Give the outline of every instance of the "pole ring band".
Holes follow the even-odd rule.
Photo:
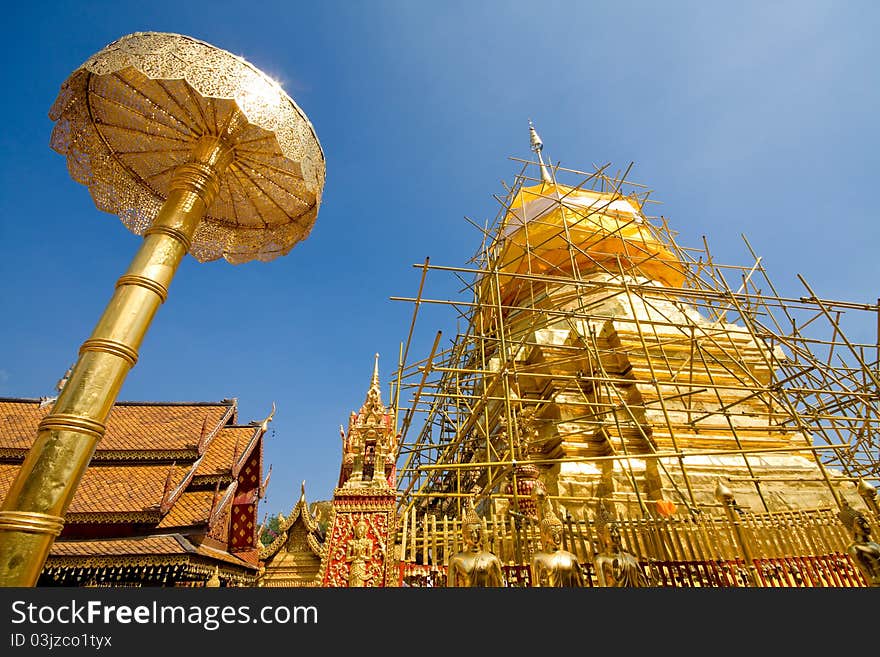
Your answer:
[[[45,430],[49,430],[72,431],[86,433],[99,440],[104,436],[106,429],[104,424],[94,420],[75,415],[62,413],[56,414],[53,413],[45,416],[38,426],[38,432]]]
[[[169,190],[187,191],[197,194],[208,207],[218,192],[220,187],[220,180],[217,171],[211,166],[195,162],[189,162],[178,166],[175,170],[169,186]]]
[[[0,531],[19,531],[57,536],[61,533],[65,520],[61,517],[35,512],[9,511],[0,511]]]
[[[161,303],[166,302],[168,295],[168,289],[160,283],[152,279],[138,275],[128,274],[120,277],[117,281],[116,286],[117,288],[124,285],[134,285],[142,287],[151,291],[159,296]]]
[[[188,253],[192,245],[191,238],[181,231],[173,228],[161,225],[154,225],[144,231],[144,237],[154,234],[161,234],[168,235],[182,244]]]
[[[134,349],[123,343],[111,340],[97,338],[93,338],[85,341],[80,348],[79,352],[80,354],[91,351],[103,352],[121,358],[129,363],[130,367],[134,367],[138,359],[138,352]]]

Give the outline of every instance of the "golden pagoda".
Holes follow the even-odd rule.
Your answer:
[[[308,586],[662,587],[880,587],[880,545],[870,537],[878,531],[877,347],[846,338],[844,315],[876,325],[880,306],[818,298],[804,280],[805,296],[789,299],[778,294],[760,260],[741,268],[718,264],[707,251],[680,247],[665,220],[648,216],[649,190],[601,167],[590,173],[545,164],[541,139],[530,125],[535,160],[525,162],[469,267],[423,265],[418,296],[400,300],[445,304],[458,311],[458,330],[449,347],[441,350],[439,330],[428,356],[406,363],[411,329],[392,386],[393,409],[381,405],[377,365],[364,407],[352,415],[343,442],[339,484],[334,493],[332,529],[324,537],[306,520],[299,543],[281,535],[266,552],[275,555],[286,540],[288,554],[267,559],[264,581],[283,578],[283,563],[311,563]],[[470,277],[467,301],[422,298],[428,274]]]
[[[561,546],[587,567],[587,585],[600,585],[596,563],[637,563],[643,572],[625,580],[659,586],[862,586],[875,580],[880,548],[868,537],[879,521],[875,486],[878,480],[877,345],[847,338],[847,321],[877,326],[878,304],[821,299],[801,277],[805,295],[793,299],[779,294],[746,240],[755,263],[741,267],[718,264],[707,249],[679,246],[665,218],[650,217],[650,190],[603,166],[589,173],[544,163],[541,138],[529,124],[534,159],[525,161],[468,267],[423,265],[418,296],[399,300],[444,304],[458,312],[458,329],[450,347],[440,351],[440,332],[428,357],[400,366],[396,393],[404,419],[399,456],[402,572],[429,557],[440,575],[454,552],[465,499],[476,498],[489,535],[488,546],[504,560],[508,586],[529,586],[528,559],[540,548],[538,499],[555,504],[565,528]],[[421,294],[428,274],[470,280],[467,300],[424,299]],[[857,560],[852,545],[861,541],[866,546]]]

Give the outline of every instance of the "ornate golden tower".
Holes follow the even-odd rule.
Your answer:
[[[365,401],[358,412],[350,413],[348,432],[342,432],[342,462],[338,487],[334,491],[330,520],[319,577],[322,587],[381,587],[393,585],[396,580],[394,547],[397,525],[395,509],[396,495],[396,472],[394,460],[397,453],[396,415],[382,403],[378,365],[379,354],[376,354],[373,372]]]

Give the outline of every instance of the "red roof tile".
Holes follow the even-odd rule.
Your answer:
[[[58,540],[53,543],[50,554],[56,557],[89,556],[138,555],[155,554],[183,554],[187,552],[174,535],[158,535],[138,538],[86,540]]]
[[[68,513],[127,513],[148,511],[155,505],[157,511],[163,495],[165,483],[170,469],[170,465],[111,465],[93,464],[86,471],[76,491]],[[4,497],[12,483],[20,466],[16,464],[0,464],[0,498]],[[171,482],[176,483],[182,479],[185,473],[184,468],[176,466]]]
[[[250,553],[243,553],[241,558],[223,550],[203,545],[194,545],[184,537],[178,534],[157,535],[135,538],[83,540],[59,540],[54,542],[46,565],[51,565],[52,559],[100,558],[105,557],[124,562],[124,556],[135,560],[139,557],[150,555],[196,555],[252,569],[258,565],[251,557]]]
[[[215,403],[117,402],[112,410],[107,423],[107,432],[98,447],[98,451],[153,450],[176,450],[195,449],[204,430],[211,433],[231,419],[235,412],[235,401],[224,401]],[[15,449],[29,449],[36,435],[37,426],[42,418],[50,412],[52,403],[40,408],[40,400],[12,399],[0,399],[0,448]]]
[[[211,442],[195,476],[206,476],[230,473],[233,463],[233,452],[235,451],[236,460],[241,457],[242,452],[247,448],[256,431],[260,430],[258,426],[247,426],[243,427],[223,427]]]
[[[171,509],[162,519],[156,527],[160,528],[186,527],[206,523],[211,511],[213,496],[213,491],[186,491],[178,498]]]

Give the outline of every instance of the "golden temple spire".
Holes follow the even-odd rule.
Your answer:
[[[543,143],[536,130],[531,120],[529,118],[530,144],[531,150],[537,154],[538,160],[540,165],[542,182],[546,184],[553,184],[553,180],[548,168],[544,162],[541,153],[543,147]]]
[[[377,352],[375,355],[374,367],[365,403],[363,411],[369,406],[370,407],[382,406],[381,397],[381,392],[379,376],[379,368],[378,363],[379,359],[379,355]]]
[[[379,371],[378,367],[379,355],[377,352],[375,356],[374,368],[371,380],[371,388],[376,387],[378,390],[379,384]]]

